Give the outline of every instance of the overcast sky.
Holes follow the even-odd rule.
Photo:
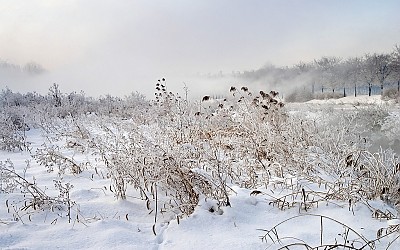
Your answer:
[[[8,87],[16,91],[46,91],[53,82],[59,83],[64,92],[83,90],[90,95],[124,95],[136,90],[151,96],[157,79],[165,77],[174,92],[181,92],[185,81],[193,93],[201,89],[212,92],[215,86],[194,79],[192,75],[220,72],[227,72],[257,69],[269,63],[281,66],[290,66],[300,61],[309,61],[324,56],[337,56],[341,57],[360,56],[367,52],[390,52],[395,44],[400,44],[400,0],[375,1],[369,0],[223,0],[166,0],[160,1],[140,0],[0,0],[0,58],[11,63],[22,65],[30,61],[36,61],[49,71],[44,78],[27,79],[0,79],[0,88]]]

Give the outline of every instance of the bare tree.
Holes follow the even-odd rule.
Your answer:
[[[371,91],[373,82],[375,81],[377,76],[376,71],[376,69],[374,61],[373,56],[369,54],[365,54],[363,58],[363,62],[361,70],[361,72],[363,79],[368,86],[368,95],[371,96]]]
[[[376,71],[376,75],[379,82],[380,83],[381,95],[383,95],[383,89],[385,80],[386,80],[391,73],[392,72],[391,57],[389,54],[376,54],[376,53],[372,55],[373,66],[374,65]]]
[[[400,92],[400,45],[396,45],[395,44],[394,49],[391,55],[392,75],[395,80],[397,80],[397,91]]]
[[[363,61],[362,58],[357,57],[353,57],[346,60],[343,64],[343,70],[344,76],[345,86],[354,86],[354,95],[356,98],[357,94],[357,85],[360,80]]]
[[[337,57],[322,57],[321,59],[313,61],[316,63],[317,71],[319,71],[321,84],[330,86],[334,92],[338,82],[337,75],[335,72],[335,68],[337,67],[342,60],[341,58]]]

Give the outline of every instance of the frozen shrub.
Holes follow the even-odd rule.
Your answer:
[[[306,102],[311,100],[314,99],[314,95],[310,92],[304,89],[296,89],[296,90],[292,92],[285,97],[285,101],[290,103],[295,102]]]
[[[25,118],[20,116],[9,109],[8,108],[6,112],[5,108],[0,114],[0,149],[9,151],[18,150],[28,150],[29,143],[26,140],[26,136],[25,131],[29,129],[29,126],[25,122]]]
[[[383,93],[382,98],[393,99],[398,99],[399,95],[399,91],[396,89],[394,88],[390,88],[392,89],[386,89]]]
[[[32,214],[36,211],[46,211],[44,210],[55,212],[56,216],[62,216],[64,210],[66,210],[66,216],[70,223],[72,218],[71,211],[72,208],[76,203],[70,199],[70,190],[74,187],[69,183],[64,183],[60,180],[54,180],[55,186],[59,193],[58,197],[52,197],[46,194],[47,193],[38,186],[34,178],[33,181],[29,181],[25,176],[26,171],[29,166],[29,161],[26,161],[27,165],[24,169],[23,173],[19,173],[15,170],[14,163],[9,160],[4,161],[0,161],[0,193],[6,194],[5,205],[8,213],[12,214],[15,221],[21,221],[23,224],[26,216],[30,222]]]
[[[387,139],[388,140],[384,143],[391,147],[399,156],[400,154],[400,113],[397,111],[393,111],[389,113],[389,115],[384,118],[381,123],[381,131],[383,134]]]
[[[61,153],[58,147],[44,145],[44,148],[37,149],[36,154],[32,156],[35,158],[38,163],[46,168],[48,172],[53,172],[55,167],[59,176],[64,175],[67,169],[71,174],[80,174],[85,167],[86,163],[79,163],[71,157],[68,157]]]
[[[155,199],[163,199],[164,209],[173,210],[178,214],[191,214],[198,202],[199,195],[209,193],[209,184],[206,179],[191,170],[188,165],[189,162],[183,158],[179,151],[170,151],[169,145],[164,145],[157,138],[152,142],[148,138],[144,137],[139,133],[140,129],[136,127],[119,126],[117,125],[113,127],[107,127],[102,124],[103,131],[103,135],[95,138],[94,143],[95,152],[105,164],[108,169],[113,185],[113,191],[117,198],[126,199],[126,192],[129,185],[141,192],[142,198],[150,204],[160,202]],[[167,197],[161,198],[160,191],[167,194]]]

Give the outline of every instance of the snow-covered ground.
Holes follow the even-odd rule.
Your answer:
[[[367,245],[365,249],[375,248],[382,249],[400,249],[400,240],[393,241],[400,235],[396,232],[372,244],[369,241],[387,233],[386,228],[398,230],[397,211],[380,200],[354,204],[349,202],[322,200],[312,204],[304,204],[301,195],[290,195],[287,189],[280,187],[282,180],[275,180],[267,188],[253,189],[242,188],[231,184],[230,205],[218,208],[214,201],[202,197],[193,214],[178,220],[167,215],[159,215],[154,229],[154,213],[146,209],[146,204],[139,199],[135,191],[128,189],[128,196],[126,200],[117,200],[110,188],[110,180],[104,177],[101,168],[95,170],[91,167],[77,175],[66,174],[61,178],[54,172],[49,173],[44,167],[36,163],[27,152],[17,152],[13,153],[2,151],[0,155],[0,161],[4,162],[9,158],[13,163],[17,173],[24,174],[25,160],[31,160],[25,174],[27,180],[37,183],[40,188],[48,193],[57,193],[54,183],[55,179],[73,184],[69,198],[77,203],[73,208],[70,224],[67,218],[67,211],[55,207],[50,210],[38,211],[28,214],[16,211],[22,196],[16,192],[11,194],[0,193],[0,249],[277,249],[292,242],[297,242],[290,249],[306,249],[298,243],[304,242],[312,246],[327,245],[353,244],[355,250]],[[361,96],[356,98],[350,97],[326,101],[311,101],[307,104],[345,104],[358,105],[376,103],[382,103],[379,97],[368,98]],[[39,129],[33,129],[28,132],[28,141],[32,142],[32,153],[45,141]],[[301,182],[305,191],[315,194],[323,189],[318,184],[294,179]],[[291,205],[287,206],[279,203],[279,198],[286,199],[281,197],[287,197]],[[391,220],[379,217],[384,215],[391,216]]]
[[[261,238],[266,234],[265,230],[269,230],[286,219],[302,215],[278,226],[276,231],[283,242],[290,241],[290,236],[318,245],[321,239],[321,216],[328,216],[322,220],[322,244],[332,244],[343,241],[347,231],[348,239],[357,242],[363,242],[353,233],[348,233],[346,227],[332,220],[338,220],[367,239],[375,239],[379,229],[389,227],[388,221],[374,218],[371,210],[363,204],[358,204],[350,209],[348,203],[338,202],[322,202],[306,211],[293,207],[282,210],[273,198],[282,197],[286,190],[272,189],[258,189],[261,193],[252,196],[252,190],[232,186],[234,191],[231,196],[231,207],[223,207],[219,209],[213,201],[202,199],[192,215],[179,221],[161,217],[156,225],[156,237],[153,233],[154,216],[145,207],[144,202],[129,196],[127,200],[116,200],[109,188],[110,184],[108,179],[92,178],[92,171],[86,171],[78,176],[68,176],[68,181],[74,185],[71,197],[78,205],[79,212],[73,212],[77,215],[69,224],[66,218],[66,211],[59,211],[55,213],[49,211],[35,212],[30,216],[24,215],[16,222],[12,215],[12,210],[7,212],[5,193],[1,194],[0,219],[0,249],[7,249],[239,249],[276,249],[280,244],[273,244],[272,239],[277,240],[268,236],[262,242]],[[33,176],[43,189],[53,189],[54,176],[42,167],[32,163],[27,172]],[[2,159],[10,158],[21,173],[24,160],[30,157],[25,153],[2,153]],[[372,201],[370,205],[376,209],[396,215],[396,211],[380,201]],[[40,140],[38,130],[30,132],[30,138]],[[396,236],[384,238],[385,246]],[[309,190],[318,190],[317,186],[310,185]],[[392,249],[398,249],[400,243],[396,242]],[[7,196],[10,204],[13,197]]]
[[[378,105],[387,104],[393,104],[395,100],[382,100],[381,96],[379,95],[367,96],[369,95],[360,95],[356,97],[352,96],[349,96],[341,98],[336,99],[318,100],[312,100],[307,102],[307,103],[316,104],[335,104],[339,105],[348,104],[354,105],[373,104],[380,104]]]

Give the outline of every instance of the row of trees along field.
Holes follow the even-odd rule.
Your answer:
[[[1,74],[10,75],[18,75],[27,74],[36,75],[41,74],[46,72],[46,70],[43,66],[36,62],[32,61],[29,62],[22,66],[20,65],[9,62],[0,58],[0,72]]]
[[[400,46],[396,45],[390,53],[368,53],[360,57],[353,57],[345,59],[337,57],[324,57],[308,62],[301,62],[291,67],[278,67],[271,65],[266,66],[257,70],[238,72],[233,72],[232,75],[236,78],[251,82],[266,81],[272,85],[271,87],[279,89],[282,86],[289,85],[294,89],[297,94],[301,92],[303,99],[311,99],[329,93],[335,97],[340,97],[360,94],[377,95],[375,94],[385,95],[385,91],[394,93],[399,92],[400,86]],[[391,93],[386,93],[387,96]]]

